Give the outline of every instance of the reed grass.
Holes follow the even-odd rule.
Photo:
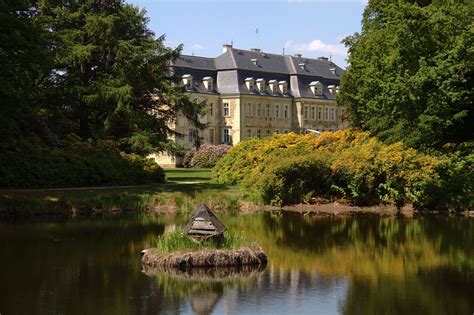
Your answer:
[[[250,245],[250,242],[246,240],[243,236],[231,231],[225,231],[223,237],[210,239],[200,242],[195,241],[190,237],[184,234],[181,228],[169,233],[159,236],[155,245],[156,249],[163,253],[168,253],[182,251],[195,251],[207,249],[236,249],[241,247]]]

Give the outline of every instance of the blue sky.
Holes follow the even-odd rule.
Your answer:
[[[332,60],[342,67],[346,66],[346,49],[339,41],[345,36],[360,31],[362,14],[366,1],[360,0],[200,0],[125,0],[146,10],[150,21],[149,26],[157,35],[166,34],[166,44],[173,47],[179,44],[184,44],[183,54],[193,54],[203,56],[214,57],[222,53],[222,44],[233,42],[235,48],[248,49],[257,47],[266,52],[281,54],[285,46],[285,54],[301,53],[305,56],[310,57],[327,56],[332,55]]]

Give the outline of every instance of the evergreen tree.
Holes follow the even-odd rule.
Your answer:
[[[185,95],[183,88],[173,85],[173,77],[168,70],[170,60],[178,57],[181,47],[175,49],[165,48],[163,36],[157,38],[147,27],[148,20],[144,11],[118,0],[39,0],[39,20],[52,34],[51,49],[55,58],[49,88],[43,105],[57,134],[77,133],[82,139],[112,139],[119,140],[125,150],[144,154],[169,148],[170,144],[168,137],[175,133],[170,127],[177,115],[182,114],[200,128],[199,117],[203,110],[205,104],[192,101]]]
[[[13,148],[20,142],[29,141],[37,135],[47,136],[45,126],[39,114],[38,100],[41,95],[43,85],[48,76],[51,64],[47,48],[47,39],[48,35],[34,19],[39,14],[33,0],[0,0],[0,122],[1,146],[2,150]]]
[[[388,142],[403,141],[409,146],[426,149],[439,149],[451,142],[455,144],[472,141],[474,134],[473,82],[474,44],[473,2],[456,0],[451,1],[431,0],[370,0],[363,15],[362,31],[346,38],[345,43],[349,50],[349,66],[342,79],[340,95],[338,101],[346,107],[352,124],[365,130],[369,130]]]

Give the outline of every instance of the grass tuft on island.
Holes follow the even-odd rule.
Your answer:
[[[178,229],[172,232],[162,235],[157,239],[155,248],[162,253],[168,253],[180,251],[196,251],[208,249],[235,249],[246,246],[250,246],[252,244],[242,236],[231,231],[225,231],[224,236],[219,238],[206,240],[201,242],[194,241],[191,237],[185,235],[181,229]]]

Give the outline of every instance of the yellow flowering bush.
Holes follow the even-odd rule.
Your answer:
[[[452,202],[459,199],[454,191],[442,201],[439,196],[441,188],[450,184],[440,177],[441,168],[455,169],[446,165],[447,158],[419,154],[413,149],[407,148],[401,143],[387,145],[379,141],[368,133],[350,129],[333,132],[326,132],[319,136],[312,134],[302,136],[292,133],[285,135],[275,135],[265,138],[245,141],[232,148],[227,155],[218,162],[213,174],[216,181],[220,183],[234,184],[238,183],[242,188],[258,197],[263,203],[282,205],[309,202],[316,197],[335,198],[347,198],[360,205],[366,205],[382,203],[392,203],[400,207],[406,202],[410,202],[419,207],[458,207],[463,203],[472,208],[472,201]],[[464,163],[462,167],[458,165],[458,171],[449,173],[452,181],[462,175],[462,169],[468,169]],[[471,191],[472,185],[467,181],[469,185],[459,190]]]

